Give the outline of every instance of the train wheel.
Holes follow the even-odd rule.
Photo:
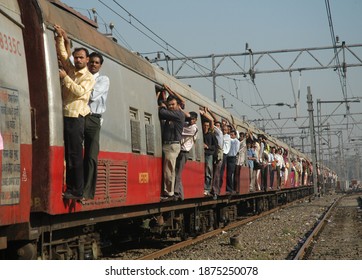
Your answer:
[[[18,259],[21,260],[33,260],[37,259],[37,252],[36,245],[32,243],[28,243],[24,245],[17,250]]]

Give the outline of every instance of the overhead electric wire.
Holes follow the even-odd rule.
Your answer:
[[[167,51],[176,57],[178,57],[178,55],[177,55],[170,50],[169,47],[171,48],[188,60],[192,61],[193,63],[197,65],[201,68],[204,68],[210,71],[212,70],[208,69],[204,66],[199,64],[193,60],[189,58],[184,54],[171,45],[159,36],[149,28],[141,22],[129,12],[118,3],[116,1],[112,1],[115,3],[122,9],[127,12],[129,16],[136,20],[141,26],[145,28],[165,44],[168,47],[165,47],[156,40],[142,30],[124,17],[101,0],[98,0],[98,1],[122,19],[128,23],[145,36],[163,49]],[[184,63],[199,74],[202,75],[206,74],[206,72],[202,72],[202,73],[197,70],[189,65],[187,62]],[[230,92],[228,92],[224,89],[220,87],[218,87],[227,93],[230,94]],[[206,79],[211,82],[213,82],[209,79]]]
[[[150,36],[134,25],[131,21],[126,19],[123,17],[118,13],[112,9],[101,0],[97,0],[104,5],[113,12],[119,16],[124,20],[130,24],[140,32],[159,46],[169,52],[176,57],[179,57],[168,49],[171,48],[183,57],[197,65],[201,68],[205,68],[209,71],[212,71],[206,67],[202,65],[200,65],[192,59],[191,59],[186,55],[167,42],[139,20],[126,9],[121,5],[114,0],[113,1],[116,5],[126,12],[130,18],[132,18],[144,28],[158,39],[164,44],[167,46],[165,47]],[[186,63],[185,64],[192,68],[191,66]],[[197,71],[193,69],[200,74],[201,74],[201,73]],[[203,72],[202,75],[207,73]]]
[[[278,126],[275,122],[266,106],[265,108],[270,118],[275,126],[275,128],[280,130],[280,134],[282,132]],[[263,105],[265,105],[265,104],[257,87],[255,83],[253,83],[256,91],[257,91],[258,94],[260,98]]]
[[[145,36],[163,49],[176,57],[180,55],[185,59],[184,63],[193,70],[198,73],[202,75],[206,74],[207,71],[212,71],[208,68],[190,58],[170,44],[153,31],[134,16],[125,8],[114,0],[112,1],[128,15],[128,19],[112,8],[106,4],[101,0],[98,1],[110,10]],[[230,88],[230,84],[228,81],[229,90],[228,90],[217,84],[215,86],[222,91],[239,101],[253,110],[263,117],[259,112],[252,107],[247,104],[242,100],[240,100],[238,94],[235,97],[231,92]],[[263,104],[264,102],[257,86],[253,84]],[[338,65],[340,65],[338,54],[335,47],[335,53]],[[225,76],[224,76],[229,82],[232,78],[235,84],[237,79]],[[331,21],[331,17],[329,15],[330,22],[332,29],[332,34],[334,34],[333,25]],[[277,125],[273,119],[273,123],[276,129],[281,130]],[[292,84],[292,88],[295,99],[296,97],[296,93]],[[266,110],[269,116],[272,119],[270,112],[267,108]],[[189,65],[188,61],[192,62],[193,66]],[[214,82],[205,77],[210,83]],[[325,4],[329,6],[329,2]],[[246,81],[249,81],[251,79],[246,79]],[[336,47],[335,41],[334,46]],[[241,80],[238,79],[239,83]],[[341,70],[339,66],[339,71]],[[334,39],[334,35],[332,36]]]
[[[352,124],[356,125],[357,128],[361,131],[362,131],[362,126],[361,128],[358,124],[358,122],[350,113],[349,117],[355,122]],[[351,131],[352,133],[352,130]]]
[[[126,40],[116,28],[114,26],[114,29],[117,35],[118,35],[117,38],[119,38],[124,44],[128,49],[132,50],[134,49],[130,46]]]
[[[190,65],[186,62],[184,62],[186,65],[201,75],[206,75],[205,69],[210,72],[212,70],[198,63],[177,49],[162,38],[153,31],[134,16],[126,9],[121,5],[114,0],[112,1],[119,7],[128,14],[129,17],[133,19],[154,36],[164,44],[166,45],[166,47],[161,44],[156,40],[142,30],[131,22],[131,20],[128,20],[101,0],[97,0],[107,8],[129,24],[149,39],[162,48],[174,56],[179,57],[169,49],[172,49],[179,54],[188,61],[192,61],[200,70],[200,71]],[[235,98],[231,92],[216,84],[216,87],[231,96]],[[239,101],[253,110],[256,110],[251,107],[242,100],[236,98]],[[205,77],[211,84],[213,81],[206,77]],[[230,79],[229,76],[225,78]]]
[[[346,75],[341,70],[341,66],[338,54],[336,39],[335,35],[334,30],[332,19],[331,11],[330,7],[329,0],[325,0],[325,2],[327,14],[329,25],[331,36],[332,43],[334,51],[336,63],[337,65],[337,70],[340,81],[343,96],[346,101],[347,99],[347,95],[343,80],[343,79],[346,79]],[[347,108],[348,108],[348,104],[346,103]]]
[[[147,26],[139,20],[131,13],[125,8],[115,0],[112,1],[123,10],[131,17],[135,20],[143,27],[148,31],[155,36],[165,44],[165,45],[170,47],[182,56],[188,60],[190,60],[202,70],[202,68],[203,68],[210,72],[212,70],[207,67],[201,64],[190,58],[185,54],[177,49],[162,38]],[[169,51],[168,48],[164,48],[172,54],[175,55]],[[225,78],[229,79],[229,77],[225,76]],[[102,3],[102,1],[100,0],[98,1]],[[203,74],[206,74],[206,72],[203,72]],[[231,95],[231,92],[227,92],[230,93]],[[127,22],[130,23],[130,21]],[[194,69],[196,72],[197,72],[196,70]],[[200,73],[198,72],[199,74],[202,74]]]
[[[121,5],[114,0],[112,1],[115,3],[131,17],[136,20],[139,24],[145,28],[165,44],[166,44],[167,48],[165,47],[132,23],[131,20],[128,20],[113,9],[101,0],[97,0],[107,8],[133,27],[145,36],[163,49],[176,57],[178,56],[171,52],[168,47],[172,48],[174,50],[187,60],[191,61],[199,68],[202,73],[195,68],[191,66],[185,62],[184,63],[199,74],[206,74],[202,68],[206,69],[206,70],[210,72],[212,70],[198,63],[181,52],[174,47],[163,39],[135,17],[126,9]],[[233,94],[217,84],[215,86],[240,102],[250,109],[254,111],[263,118],[263,115],[261,114],[251,106],[242,100],[241,101],[237,95],[236,98]],[[232,80],[241,82],[243,80],[224,76],[228,80],[232,79]],[[130,46],[122,36],[119,37],[127,44],[127,48],[132,49]],[[105,21],[100,14],[96,11],[97,14],[106,26],[106,22]],[[245,82],[251,83],[250,79],[245,78]],[[205,77],[211,84],[213,81],[206,77]],[[233,110],[237,113],[236,108],[233,107]],[[90,9],[82,9],[87,10],[89,14]],[[116,29],[117,34],[119,33]],[[268,112],[270,117],[270,113]]]

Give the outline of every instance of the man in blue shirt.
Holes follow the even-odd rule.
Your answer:
[[[179,154],[181,149],[181,145],[182,133],[185,121],[185,113],[181,109],[179,99],[173,95],[169,95],[166,101],[167,105],[163,102],[159,102],[159,117],[161,121],[163,121],[162,137],[163,143],[162,148],[164,156],[163,159],[163,187],[161,200],[174,200],[175,198],[174,194],[176,171],[176,160]],[[159,98],[160,92],[157,94],[157,98]]]

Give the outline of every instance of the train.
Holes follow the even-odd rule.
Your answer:
[[[101,257],[103,248],[122,241],[149,236],[186,238],[223,225],[246,213],[268,209],[277,204],[313,194],[313,187],[307,184],[290,189],[290,180],[278,191],[249,193],[249,170],[244,166],[240,173],[240,194],[231,197],[226,195],[225,182],[217,200],[204,196],[204,182],[205,166],[202,133],[198,138],[190,153],[183,175],[184,195],[186,200],[179,202],[161,202],[162,166],[162,152],[161,125],[158,115],[156,92],[158,87],[166,84],[182,96],[188,111],[199,112],[199,107],[207,107],[220,118],[229,119],[238,131],[251,131],[256,134],[266,135],[268,144],[288,149],[290,156],[308,158],[304,154],[233,115],[192,88],[171,76],[138,54],[128,50],[98,31],[98,24],[57,0],[0,0],[0,130],[2,141],[0,157],[0,259],[97,259]],[[67,32],[73,47],[83,47],[101,53],[104,58],[102,72],[110,78],[111,83],[102,127],[97,180],[95,198],[84,203],[61,198],[65,188],[62,98],[54,36],[54,24],[59,25]],[[201,117],[196,124],[201,128]]]

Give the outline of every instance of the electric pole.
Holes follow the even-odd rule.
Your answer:
[[[313,107],[313,103],[311,91],[310,86],[308,86],[307,89],[307,100],[309,116],[310,137],[311,139],[311,151],[313,163],[313,179],[314,191],[315,195],[319,194],[318,184],[318,180],[317,176],[318,168],[316,150],[315,131],[314,124]]]

